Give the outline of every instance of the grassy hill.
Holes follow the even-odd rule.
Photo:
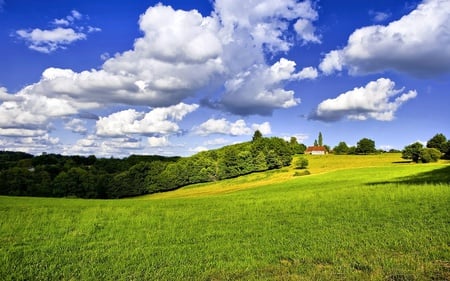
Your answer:
[[[209,184],[186,187],[172,192],[121,200],[92,200],[0,197],[0,275],[5,280],[450,280],[450,166],[444,162],[424,165],[402,163],[399,155],[384,154],[367,156],[308,156],[310,176],[295,177],[292,167]]]
[[[137,197],[141,199],[149,199],[172,198],[207,196],[217,194],[223,194],[249,188],[259,187],[275,183],[279,184],[294,179],[298,179],[295,172],[301,172],[292,165],[290,167],[261,173],[255,173],[237,178],[228,180],[224,180],[212,183],[192,185],[170,192],[160,193]],[[386,153],[386,154],[364,155],[366,156],[356,155],[298,155],[292,160],[293,164],[300,157],[306,158],[309,163],[308,170],[311,175],[318,175],[339,170],[381,166],[386,167],[394,167],[400,164],[411,164],[410,161],[402,161],[400,153]]]

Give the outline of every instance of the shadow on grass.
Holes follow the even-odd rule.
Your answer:
[[[391,162],[394,164],[409,164],[413,162],[410,160],[405,160],[403,161],[399,161]]]
[[[439,169],[434,170],[427,172],[419,173],[411,176],[405,177],[401,177],[390,181],[374,182],[368,183],[368,185],[376,185],[393,183],[412,184],[450,184],[450,165]]]

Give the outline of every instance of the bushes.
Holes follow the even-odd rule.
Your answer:
[[[410,159],[414,162],[419,163],[419,162],[424,163],[436,162],[441,158],[442,154],[438,149],[434,148],[423,148],[422,144],[418,142],[417,142],[410,145],[406,146],[402,152],[402,158],[406,159]]]
[[[298,169],[306,169],[309,163],[307,158],[302,157],[298,159],[295,164],[295,168]]]
[[[441,157],[441,153],[438,149],[432,148],[425,148],[420,151],[420,155],[419,157],[421,162],[424,163],[437,162]]]

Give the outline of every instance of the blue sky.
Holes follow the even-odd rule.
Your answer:
[[[450,137],[450,95],[450,0],[400,1],[265,0],[129,1],[54,1],[0,0],[0,150],[18,150],[36,154],[44,152],[121,157],[131,154],[189,155],[199,151],[250,140],[255,130],[260,130],[265,136],[294,137],[307,145],[312,145],[321,131],[325,144],[332,147],[344,140],[349,146],[366,137],[373,139],[379,149],[401,148],[415,141],[425,142],[438,132]]]

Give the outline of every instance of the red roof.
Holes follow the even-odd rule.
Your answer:
[[[322,151],[326,152],[326,148],[323,146],[309,146],[306,150],[306,152],[315,151]]]

